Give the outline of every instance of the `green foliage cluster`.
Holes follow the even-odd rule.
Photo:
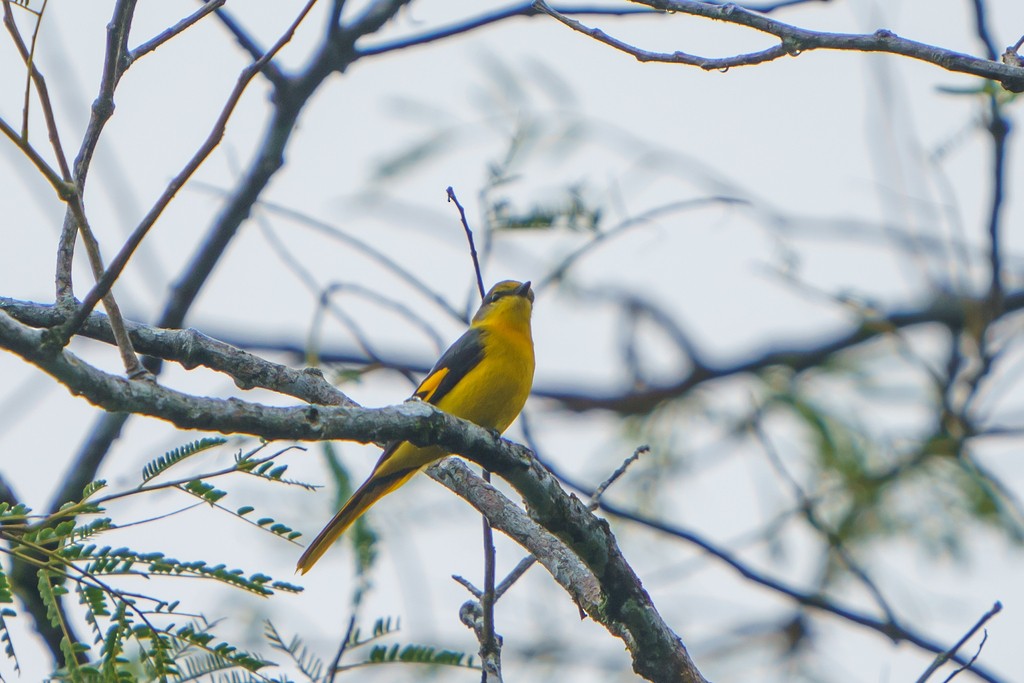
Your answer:
[[[168,471],[196,455],[225,445],[228,440],[219,437],[196,440],[155,458],[143,468],[140,485],[124,491],[108,492],[105,480],[87,484],[79,500],[68,502],[52,515],[37,515],[24,504],[0,503],[0,553],[33,567],[38,595],[46,608],[46,620],[61,634],[63,665],[52,673],[51,680],[79,683],[121,683],[207,680],[236,682],[291,681],[285,673],[272,676],[266,672],[278,666],[272,661],[218,638],[204,616],[182,612],[180,603],[122,587],[119,583],[130,577],[179,577],[205,580],[262,597],[302,591],[301,587],[260,572],[253,573],[201,560],[179,560],[163,553],[102,544],[103,537],[118,530],[118,524],[103,514],[109,501],[166,490],[178,490],[209,506],[293,543],[301,534],[269,517],[248,518],[257,508],[246,504],[230,510],[220,503],[229,493],[209,481],[230,476],[254,476],[274,484],[315,488],[310,484],[284,478],[288,466],[277,462],[291,447],[263,456],[267,443],[235,454],[232,465],[197,476],[170,479]],[[375,664],[411,663],[475,668],[472,656],[419,644],[380,644],[380,639],[394,634],[399,626],[389,618],[377,620],[371,635],[363,639],[353,621],[344,650],[368,653],[356,664],[329,666],[297,636],[286,641],[269,621],[264,635],[271,649],[285,653],[293,666],[310,683],[332,680],[339,671]],[[13,609],[15,594],[7,572],[0,563],[0,642],[15,671],[20,672],[17,652],[6,621],[18,613]],[[376,536],[364,520],[352,535],[356,548],[357,574],[360,578],[354,608],[369,585],[369,574],[375,558]],[[325,447],[340,497],[350,494],[349,476],[329,446]],[[74,638],[76,617],[82,620],[91,638]],[[81,617],[72,616],[65,599],[75,594]]]

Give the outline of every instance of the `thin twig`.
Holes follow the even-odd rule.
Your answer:
[[[520,578],[537,562],[537,558],[533,554],[523,558],[509,574],[499,583],[495,589],[495,600],[499,600],[514,584]]]
[[[340,669],[340,662],[349,645],[355,626],[357,613],[354,610],[349,619],[345,634],[341,641],[328,669],[327,683],[334,683],[336,676]]]
[[[61,143],[51,102],[45,80],[33,61],[35,42],[35,31],[33,35],[31,50],[25,43],[18,29],[12,13],[9,0],[3,0],[4,24],[25,64],[32,82],[35,86],[40,102],[50,142],[63,179],[66,183],[71,180],[71,173]],[[26,113],[23,134],[26,140],[28,134]],[[36,32],[42,18],[40,14],[37,21]]]
[[[987,641],[988,633],[986,628],[983,632],[981,640],[974,654],[968,662],[962,665],[952,672],[945,678],[943,683],[949,683],[951,680],[964,671],[970,669],[971,667],[980,655]]]
[[[479,600],[482,595],[482,591],[476,587],[467,579],[459,575],[452,575],[451,578],[469,591],[473,596]]]
[[[449,203],[454,202],[460,214],[460,219],[469,244],[471,257],[473,262],[474,269],[479,292],[481,299],[485,296],[485,288],[483,282],[478,256],[472,231],[468,224],[464,208],[457,198],[452,187],[450,185],[446,190]]]
[[[1001,213],[1004,197],[1004,189],[1006,182],[1006,162],[1007,140],[1011,131],[1010,123],[1003,115],[999,99],[994,92],[988,96],[989,104],[989,116],[988,127],[992,140],[992,183],[988,225],[990,281],[989,290],[990,315],[993,319],[1001,314],[1004,296],[1001,233]]]
[[[650,448],[647,444],[637,447],[631,455],[625,459],[621,465],[603,482],[595,489],[592,496],[588,508],[593,511],[597,509],[600,505],[601,498],[608,487],[620,478],[626,471],[631,464],[638,460],[641,455],[650,452]]]
[[[486,515],[482,515],[482,538],[484,558],[484,588],[480,597],[480,603],[482,614],[482,631],[480,635],[480,647],[479,652],[483,669],[481,683],[487,683],[493,681],[500,682],[502,678],[501,673],[501,649],[495,629],[494,608],[497,597],[495,592],[496,552],[491,525]],[[490,472],[484,468],[481,475],[485,482],[490,482]]]
[[[103,276],[83,300],[73,316],[61,331],[62,342],[69,339],[120,275],[133,253],[179,190],[219,144],[225,132],[227,123],[248,85],[257,73],[290,41],[298,27],[318,0],[308,0],[291,25],[266,54],[245,68],[239,76],[234,88],[214,125],[213,129],[204,142],[182,170],[170,183],[158,200],[137,227],[107,268]]]
[[[494,619],[496,559],[496,553],[490,521],[486,515],[482,515],[482,539],[484,558],[484,588],[479,598],[482,617],[482,627],[478,633],[482,668],[482,683],[502,680],[500,655],[501,651],[499,641],[496,635]],[[456,205],[469,246],[480,297],[484,298],[485,292],[480,265],[473,234],[468,222],[464,208],[455,195],[453,187],[449,186],[446,191],[449,202]],[[492,474],[484,468],[481,473],[484,481],[490,483]]]
[[[265,52],[261,47],[239,24],[230,13],[223,9],[216,9],[215,15],[225,28],[234,36],[237,43],[255,60],[260,58]],[[289,83],[288,78],[272,60],[265,67],[261,72],[273,86],[279,90],[285,89]]]
[[[36,151],[32,145],[4,120],[0,117],[0,131],[12,141],[22,153],[26,155],[39,172],[44,176],[62,201],[66,201],[74,192],[74,185],[61,178],[60,174],[50,166],[46,160]]]
[[[90,118],[74,163],[74,188],[79,197],[83,197],[93,156],[101,135],[114,110],[113,95],[119,81],[130,64],[126,58],[127,42],[137,0],[117,0],[108,26],[103,68],[98,93],[92,105]],[[69,206],[65,216],[57,251],[55,281],[57,302],[70,310],[75,305],[72,272],[77,236],[83,222],[79,214],[85,214]]]
[[[937,670],[956,655],[957,651],[966,644],[969,639],[991,619],[1002,610],[1002,603],[997,601],[975,624],[962,638],[950,648],[937,656],[922,675],[917,679],[916,683],[924,683]],[[952,674],[946,681],[950,679],[961,671],[971,666],[977,657],[977,653],[973,658],[967,662],[961,663],[961,668]]]
[[[40,9],[36,14],[36,22],[32,34],[30,44],[28,64],[30,68],[26,70],[25,91],[23,103],[23,117],[22,134],[24,138],[28,139],[29,135],[29,131],[28,127],[29,121],[30,97],[32,74],[32,70],[35,60],[35,50],[43,16],[46,8],[47,0],[43,0],[43,3]]]
[[[212,12],[220,8],[225,4],[226,0],[205,0],[199,9],[162,32],[129,52],[128,59],[132,62],[153,51],[174,37],[182,33]]]
[[[787,484],[797,500],[800,512],[809,525],[825,537],[829,548],[833,549],[853,575],[857,577],[870,593],[890,624],[897,626],[898,622],[894,611],[875,583],[860,564],[853,559],[842,540],[818,515],[814,502],[807,494],[801,485],[788,471],[764,428],[762,410],[758,407],[751,422],[751,427],[774,469]]]
[[[101,299],[110,321],[111,327],[125,370],[125,374],[130,378],[140,378],[147,374],[147,370],[142,365],[135,353],[131,340],[125,328],[124,320],[112,291],[106,291]],[[69,212],[73,217],[83,241],[94,278],[99,281],[104,273],[103,261],[98,242],[90,226],[85,213],[80,194],[76,193],[69,201]]]

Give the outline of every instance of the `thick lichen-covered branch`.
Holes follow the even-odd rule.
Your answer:
[[[46,332],[26,327],[0,310],[0,347],[12,352],[52,376],[72,392],[109,411],[137,413],[166,420],[182,428],[253,435],[272,440],[348,440],[366,443],[404,439],[420,445],[437,444],[452,452],[462,453],[506,479],[525,499],[532,518],[566,545],[583,563],[601,585],[602,601],[591,605],[591,616],[624,641],[633,656],[634,671],[653,681],[704,681],[678,636],[664,623],[635,573],[624,558],[606,522],[594,516],[580,500],[565,493],[553,476],[522,447],[505,441],[486,430],[417,401],[379,409],[346,406],[303,405],[287,407],[268,406],[234,398],[220,399],[186,394],[147,380],[132,380],[106,373],[67,351],[43,344]]]

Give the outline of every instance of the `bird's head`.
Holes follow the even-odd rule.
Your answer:
[[[535,296],[530,282],[520,282],[512,280],[505,280],[494,285],[485,296],[478,311],[474,316],[473,323],[478,324],[493,317],[499,317],[503,319],[529,321]]]

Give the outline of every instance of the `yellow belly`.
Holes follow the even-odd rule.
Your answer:
[[[486,428],[504,432],[515,419],[525,404],[532,385],[534,370],[534,357],[532,345],[529,338],[521,334],[511,334],[504,330],[486,330],[487,360],[479,364],[445,396],[436,405],[448,413],[467,420]]]
[[[510,334],[500,329],[487,342],[487,362],[482,362],[474,368],[435,405],[443,411],[486,428],[503,432],[511,425],[523,408],[531,390],[535,364],[532,344],[529,337],[521,334]],[[384,454],[375,469],[375,477],[410,468],[420,469],[448,454],[442,449],[435,446],[422,448],[404,441],[393,452]]]

